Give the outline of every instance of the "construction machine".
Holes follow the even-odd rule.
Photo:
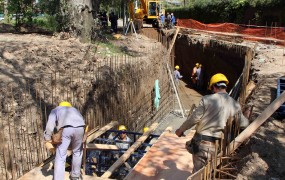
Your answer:
[[[131,0],[129,3],[129,7],[130,17],[131,19],[134,23],[137,29],[139,29],[143,27],[143,22],[145,22],[147,24],[152,24],[153,27],[157,27],[158,25],[158,18],[160,15],[161,14],[165,14],[165,9],[163,8],[162,1],[158,0]]]

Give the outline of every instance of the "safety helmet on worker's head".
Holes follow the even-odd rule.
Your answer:
[[[69,102],[65,101],[63,101],[59,103],[59,106],[72,107],[72,106]]]
[[[176,70],[179,70],[180,67],[177,65],[175,67]]]
[[[148,131],[150,129],[148,127],[144,127],[143,132],[144,133]]]
[[[119,131],[126,131],[127,129],[124,125],[120,125],[118,128]]]
[[[210,83],[208,89],[211,90],[213,85],[218,84],[216,83],[222,82],[221,85],[225,85],[226,86],[229,82],[227,78],[224,74],[220,73],[216,73],[218,74],[213,75],[210,80]]]
[[[199,63],[196,63],[195,66],[198,67],[199,65]]]

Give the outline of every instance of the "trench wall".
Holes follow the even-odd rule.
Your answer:
[[[172,67],[179,64],[181,73],[185,82],[190,83],[191,79],[192,70],[196,63],[202,64],[204,69],[204,90],[206,90],[209,81],[212,75],[218,73],[222,73],[226,75],[229,80],[229,86],[228,90],[232,89],[237,81],[241,75],[245,66],[245,55],[249,48],[242,46],[233,44],[229,42],[219,41],[213,39],[207,40],[198,39],[187,35],[183,35],[176,40],[175,49],[175,57],[172,63]]]
[[[57,106],[60,101],[66,100],[71,102],[73,106],[79,109],[90,129],[98,126],[101,127],[113,120],[119,121],[119,124],[125,124],[129,131],[142,131],[143,127],[147,126],[160,119],[172,110],[172,92],[165,69],[166,68],[162,68],[162,46],[150,47],[150,49],[156,51],[148,61],[138,58],[131,58],[126,56],[120,57],[113,57],[97,62],[89,66],[88,71],[79,71],[71,69],[50,74],[39,74],[35,77],[18,78],[13,81],[1,84],[0,107],[0,137],[1,141],[0,152],[0,179],[16,179],[24,174],[51,155],[44,149],[43,132],[51,109]],[[159,80],[160,94],[160,105],[158,109],[154,108],[153,104],[154,92],[153,90],[156,78]]]

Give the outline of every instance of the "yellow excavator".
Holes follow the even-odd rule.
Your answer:
[[[139,29],[143,27],[143,22],[145,22],[147,24],[152,24],[153,27],[157,27],[158,25],[158,18],[162,13],[165,14],[165,10],[160,0],[130,0],[129,7],[130,17],[134,23],[137,29],[138,28]]]

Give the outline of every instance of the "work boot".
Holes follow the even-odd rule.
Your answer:
[[[70,175],[70,180],[80,180],[80,178],[78,177],[71,177]]]
[[[80,177],[75,177],[69,176],[70,180],[82,180],[82,176],[80,174]]]

